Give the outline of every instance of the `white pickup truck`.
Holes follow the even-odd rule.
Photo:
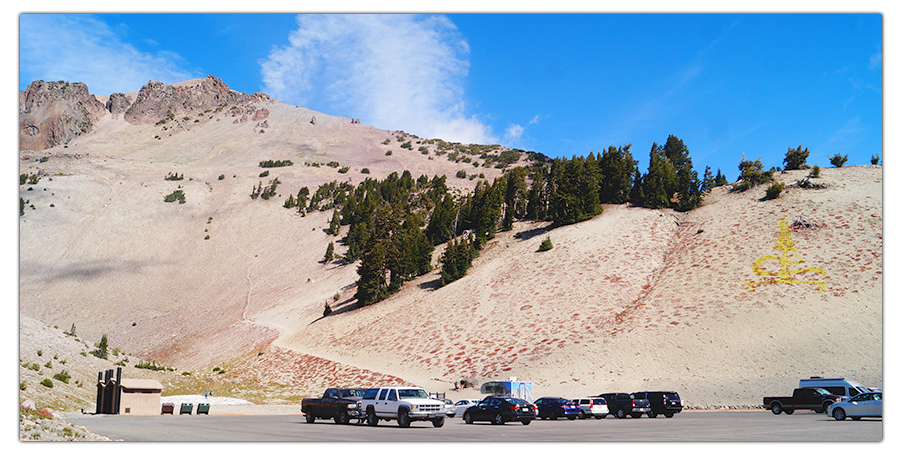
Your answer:
[[[404,428],[409,427],[412,421],[423,420],[430,420],[435,428],[443,426],[446,414],[444,401],[429,398],[428,394],[424,389],[416,387],[394,387],[368,388],[362,399],[360,408],[365,411],[367,424],[375,427],[380,419],[389,420],[396,419],[400,427]]]

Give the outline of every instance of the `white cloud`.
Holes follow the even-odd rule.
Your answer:
[[[403,130],[422,136],[466,143],[489,143],[495,140],[491,128],[474,115],[467,115],[462,82],[468,72],[468,44],[450,20],[441,16],[379,15],[297,15],[298,29],[290,33],[288,45],[274,48],[266,59],[260,62],[264,91],[279,100],[353,118],[383,129]]]
[[[522,135],[524,131],[524,127],[520,125],[516,124],[512,124],[508,126],[505,132],[505,140],[510,141],[517,141]]]
[[[199,71],[187,71],[178,64],[184,60],[174,52],[152,54],[141,52],[132,45],[123,41],[108,24],[91,15],[68,15],[22,14],[20,18],[20,79],[29,81],[20,85],[28,85],[32,80],[84,82],[93,94],[106,95],[116,92],[129,92],[138,90],[151,79],[171,83],[201,76]]]

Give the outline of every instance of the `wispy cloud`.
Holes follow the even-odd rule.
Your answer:
[[[850,149],[857,145],[864,137],[866,132],[862,116],[858,115],[846,121],[826,139],[823,143],[813,150],[813,154],[819,154],[832,155],[835,153],[848,153]]]
[[[100,95],[135,91],[152,79],[168,83],[172,83],[202,76],[202,72],[185,70],[182,57],[173,52],[145,53],[125,41],[106,23],[94,16],[88,15],[68,15],[22,14],[20,18],[20,78],[29,81],[36,80],[82,82],[87,84],[91,93]]]
[[[312,107],[326,105],[335,113],[360,119],[369,124],[386,129],[404,130],[426,137],[436,137],[450,141],[486,143],[496,140],[490,128],[478,116],[467,114],[462,83],[468,72],[469,45],[449,19],[441,16],[381,15],[298,15],[298,30],[291,32],[288,45],[274,48],[260,64],[264,90],[276,99]]]

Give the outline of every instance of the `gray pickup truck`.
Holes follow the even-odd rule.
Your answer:
[[[357,388],[327,388],[322,398],[302,399],[301,404],[301,412],[305,415],[307,423],[314,423],[316,419],[325,419],[332,418],[336,424],[348,424],[351,419],[363,420],[365,415],[359,406],[365,391]]]

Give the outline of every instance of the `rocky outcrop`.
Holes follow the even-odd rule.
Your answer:
[[[54,82],[33,81],[20,95],[20,150],[42,150],[69,142],[74,137],[90,132],[93,128],[93,124],[107,112],[106,107],[89,92],[87,87],[84,83]]]
[[[125,120],[132,124],[157,123],[180,116],[230,108],[233,116],[241,115],[242,123],[249,119],[262,122],[270,116],[267,108],[257,109],[254,104],[269,101],[270,97],[263,93],[244,94],[232,90],[218,78],[211,75],[205,78],[192,80],[180,85],[166,85],[157,81],[152,81],[142,87],[134,101],[122,93],[112,93],[104,105],[89,93],[86,84],[79,83],[35,81],[20,94],[20,150],[41,150],[67,143],[74,138],[92,131],[94,123],[107,114],[115,116],[123,115]]]
[[[134,124],[152,123],[171,118],[176,115],[195,114],[224,107],[241,106],[268,100],[268,95],[261,93],[256,93],[249,95],[232,90],[218,78],[211,75],[203,79],[192,81],[182,86],[166,85],[157,81],[151,81],[142,87],[134,103],[126,112],[124,116],[127,122]]]
[[[131,99],[122,93],[114,93],[110,95],[105,107],[109,113],[113,115],[117,115],[126,112],[128,108],[132,105]]]

